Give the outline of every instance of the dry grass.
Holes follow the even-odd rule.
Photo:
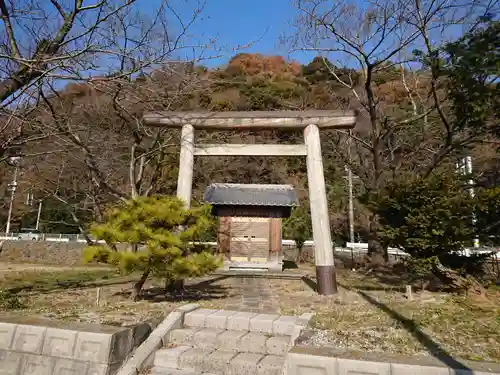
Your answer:
[[[486,297],[472,298],[425,292],[417,294],[411,302],[393,286],[381,283],[374,278],[342,270],[337,278],[342,287],[338,296],[332,297],[319,296],[304,283],[296,281],[275,280],[271,282],[279,299],[282,314],[300,314],[304,312],[314,312],[314,335],[305,344],[317,346],[329,346],[366,351],[374,351],[407,355],[421,354],[426,355],[432,353],[459,358],[490,361],[500,361],[500,295],[498,290],[491,290]]]
[[[2,274],[0,278],[0,312],[7,314],[26,315],[69,321],[117,325],[124,325],[162,317],[178,306],[189,302],[196,301],[205,304],[226,298],[227,293],[223,286],[215,285],[188,288],[188,294],[173,296],[167,296],[163,293],[160,280],[152,280],[145,285],[145,299],[137,302],[132,301],[128,298],[132,285],[137,276],[121,277],[112,270],[107,269],[45,270],[31,270],[13,271]],[[201,280],[192,280],[187,284],[196,284]],[[101,297],[97,306],[97,299],[98,290]]]

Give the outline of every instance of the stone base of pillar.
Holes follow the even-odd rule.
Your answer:
[[[332,295],[337,293],[337,285],[335,269],[335,265],[327,266],[320,266],[316,265],[317,293],[323,295]]]

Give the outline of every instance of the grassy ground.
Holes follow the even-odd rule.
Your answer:
[[[216,305],[223,307],[234,298],[238,298],[227,284],[205,283],[206,279],[188,280],[187,285],[187,292],[174,296],[165,295],[161,280],[151,280],[147,282],[143,300],[136,302],[129,300],[130,291],[134,281],[138,279],[137,275],[122,277],[110,269],[88,268],[69,269],[65,268],[22,268],[18,270],[14,268],[6,272],[0,272],[0,313],[5,314],[27,315],[60,320],[117,325],[131,324],[165,316],[176,307],[189,302],[198,302],[205,306]],[[99,293],[99,304],[96,303]]]
[[[340,270],[338,277],[341,292],[335,297],[318,296],[306,283],[283,280],[272,280],[271,284],[280,302],[281,312],[285,314],[300,314],[304,312],[315,312],[313,336],[308,339],[305,344],[319,347],[328,346],[366,351],[376,351],[396,354],[411,355],[419,354],[426,355],[432,353],[452,362],[454,358],[500,362],[500,293],[498,289],[489,289],[486,296],[476,297],[454,296],[442,293],[417,293],[411,301],[406,298],[398,285],[380,282],[379,278],[364,275],[358,272]]]

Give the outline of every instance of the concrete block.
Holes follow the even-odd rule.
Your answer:
[[[238,344],[237,348],[239,352],[245,352],[259,354],[267,354],[267,349],[266,342],[269,337],[262,333],[253,332],[249,332],[244,336],[241,339]]]
[[[78,332],[77,331],[60,329],[52,328],[48,328],[46,332],[44,341],[42,349],[42,354],[47,356],[51,356],[63,358],[72,358]]]
[[[311,355],[296,353],[288,353],[286,364],[286,375],[337,375],[337,359],[332,357],[315,356]]]
[[[282,375],[284,368],[285,358],[279,356],[267,355],[260,361],[257,367],[256,375]],[[308,372],[307,375],[311,375]]]
[[[289,316],[279,316],[279,318],[274,321],[273,324],[273,334],[278,335],[288,335],[288,336],[292,335],[293,331],[294,328],[298,319],[297,317]]]
[[[176,312],[174,311],[169,314],[153,331],[149,337],[160,337],[164,344],[168,343],[170,332],[175,329],[181,329],[182,327],[183,318],[184,314],[180,312]]]
[[[201,375],[201,372],[196,372],[189,370],[185,370],[166,368],[156,367],[151,370],[150,375]],[[208,374],[203,374],[206,375]]]
[[[202,329],[200,328],[196,328],[194,327],[192,328],[176,329],[170,332],[169,343],[175,344],[178,345],[192,345],[194,334],[200,330]]]
[[[56,359],[53,374],[56,375],[79,375],[86,374],[87,368],[87,363],[70,359],[64,358]]]
[[[23,354],[12,352],[5,350],[0,350],[0,375],[19,375],[20,371],[21,363]]]
[[[429,374],[436,375],[450,375],[450,369],[447,367],[438,367],[432,366],[412,365],[395,363],[391,363],[390,368],[391,366],[391,375],[425,375]]]
[[[206,327],[218,329],[227,329],[227,322],[228,318],[237,313],[236,311],[223,310],[219,310],[211,314],[206,317],[205,326]]]
[[[17,326],[16,324],[8,323],[4,323],[0,322],[0,350],[6,350],[10,349],[14,338],[15,331]]]
[[[211,314],[217,311],[218,310],[208,309],[199,309],[188,313],[184,315],[184,325],[190,327],[198,327],[203,328],[205,327],[206,317]]]
[[[119,364],[108,365],[104,364],[96,363],[88,363],[87,371],[85,375],[110,375],[114,374],[118,371],[119,365]]]
[[[138,347],[135,351],[132,358],[136,368],[140,371],[152,367],[154,363],[155,355],[156,351],[161,348],[162,343],[156,340],[146,340],[143,344]]]
[[[191,312],[200,308],[200,305],[195,303],[190,303],[179,307],[174,310],[175,312],[179,312],[185,314]]]
[[[234,357],[231,361],[229,365],[229,370],[228,375],[253,375],[257,373],[257,367],[263,356],[262,354],[246,353],[241,353]]]
[[[274,322],[279,318],[279,315],[271,314],[259,314],[251,319],[250,320],[250,326],[249,330],[253,332],[259,332],[273,334],[273,326]]]
[[[132,343],[131,330],[127,329],[123,329],[112,333],[78,332],[73,357],[78,360],[89,361],[93,363],[110,364],[120,363],[132,350]]]
[[[315,314],[309,313],[304,313],[297,319],[296,324],[303,327],[307,327],[312,319],[314,315]]]
[[[193,348],[190,346],[177,346],[177,347],[162,349],[158,350],[155,354],[154,363],[155,366],[170,368],[179,368],[179,359],[182,353],[183,353]]]
[[[210,350],[206,350],[197,348],[192,348],[180,354],[179,359],[179,365],[176,367],[180,368],[193,371],[203,371],[204,360],[211,352]]]
[[[286,354],[291,346],[290,343],[290,338],[287,336],[274,336],[269,338],[268,338],[266,342],[267,354],[282,356],[286,355]]]
[[[27,354],[23,356],[21,364],[20,375],[52,375],[54,372],[55,362],[56,360],[54,358],[31,354]]]
[[[375,362],[369,361],[357,360],[353,360],[341,358],[338,358],[337,362],[338,364],[338,375],[391,375],[391,367],[390,363]]]
[[[45,335],[47,328],[45,327],[26,325],[17,325],[13,341],[11,348],[16,351],[29,353],[36,354],[41,354]]]
[[[228,352],[217,350],[211,353],[204,358],[202,370],[205,374],[207,372],[212,373],[223,374],[227,374],[229,369],[229,365],[231,361],[237,354],[234,352]]]
[[[249,333],[245,331],[236,331],[226,330],[221,333],[217,338],[217,346],[219,350],[228,351],[238,351],[240,341],[242,337]]]
[[[248,331],[250,330],[250,320],[259,314],[254,313],[244,312],[243,312],[237,312],[237,313],[227,318],[227,329],[229,330]]]
[[[195,344],[195,346],[201,349],[213,350],[217,349],[218,341],[217,337],[224,331],[220,329],[205,328],[196,332],[193,337],[193,341]]]

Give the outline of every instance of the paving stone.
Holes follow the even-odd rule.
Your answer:
[[[234,352],[228,352],[217,350],[211,353],[204,358],[202,370],[206,373],[207,372],[221,374],[227,374],[229,370],[229,365],[231,361],[237,354]]]
[[[230,330],[249,331],[250,327],[250,320],[257,315],[256,313],[244,312],[239,312],[229,317],[227,321],[227,329]]]
[[[17,326],[14,324],[8,323],[4,323],[0,322],[0,350],[5,350],[10,349],[14,338],[15,331]]]
[[[224,310],[220,310],[211,314],[206,317],[205,326],[206,327],[218,329],[226,329],[227,327],[227,322],[228,318],[237,313],[236,311]]]
[[[204,328],[205,326],[206,317],[211,314],[219,310],[207,309],[198,309],[193,311],[186,314],[185,313],[184,320],[184,325],[188,327],[195,327]]]
[[[12,350],[28,353],[37,354],[41,354],[45,334],[47,330],[47,327],[34,326],[28,325],[17,325],[13,341],[11,346]]]
[[[209,355],[212,351],[196,348],[192,348],[180,354],[179,359],[179,363],[178,368],[195,371],[203,371],[203,364],[205,357]]]
[[[242,337],[249,333],[245,331],[238,331],[226,330],[220,334],[217,338],[217,345],[218,349],[225,351],[238,351],[239,343]]]
[[[391,375],[391,364],[389,363],[376,362],[359,360],[353,360],[341,358],[338,358],[337,362],[338,364],[338,375],[355,375],[359,374],[366,375]]]
[[[25,375],[53,375],[54,372],[55,360],[54,358],[42,356],[38,355],[26,354],[23,358],[21,365],[20,374]]]
[[[229,370],[228,375],[255,375],[257,372],[257,368],[258,364],[264,356],[262,354],[246,353],[241,353],[234,357],[229,365]]]
[[[297,317],[289,316],[281,316],[273,322],[273,334],[278,335],[292,335],[293,330],[297,321]]]
[[[273,336],[269,338],[266,340],[267,353],[273,355],[282,356],[286,355],[287,352],[291,345],[290,344],[290,340],[289,336]]]
[[[244,336],[240,340],[237,347],[239,352],[244,352],[260,354],[266,354],[267,351],[266,342],[269,337],[262,333],[253,332],[249,332]]]
[[[213,350],[217,348],[218,341],[217,338],[224,330],[218,329],[209,328],[205,328],[196,332],[193,337],[194,346],[202,349]]]
[[[257,332],[267,333],[272,334],[273,332],[273,327],[274,321],[278,319],[280,315],[270,314],[260,314],[250,319],[250,331]]]
[[[202,328],[191,327],[193,328],[189,328],[177,329],[170,332],[169,343],[180,345],[192,345],[193,337],[195,333],[201,329]]]
[[[18,375],[20,372],[21,363],[23,355],[20,353],[11,352],[6,350],[0,350],[0,375]]]
[[[179,360],[181,354],[191,349],[191,346],[177,346],[172,348],[167,348],[158,350],[155,354],[154,365],[156,366],[168,368],[179,368],[180,363]]]
[[[79,375],[86,374],[87,367],[87,363],[81,361],[77,361],[70,359],[61,358],[56,360],[55,363],[53,375]]]
[[[257,367],[256,375],[282,375],[285,362],[285,358],[279,356],[267,355],[260,361]],[[355,375],[354,373],[349,375]]]
[[[48,328],[45,337],[42,349],[42,354],[47,356],[51,356],[63,358],[73,358],[73,351],[75,346],[78,333],[77,331],[52,328]]]

